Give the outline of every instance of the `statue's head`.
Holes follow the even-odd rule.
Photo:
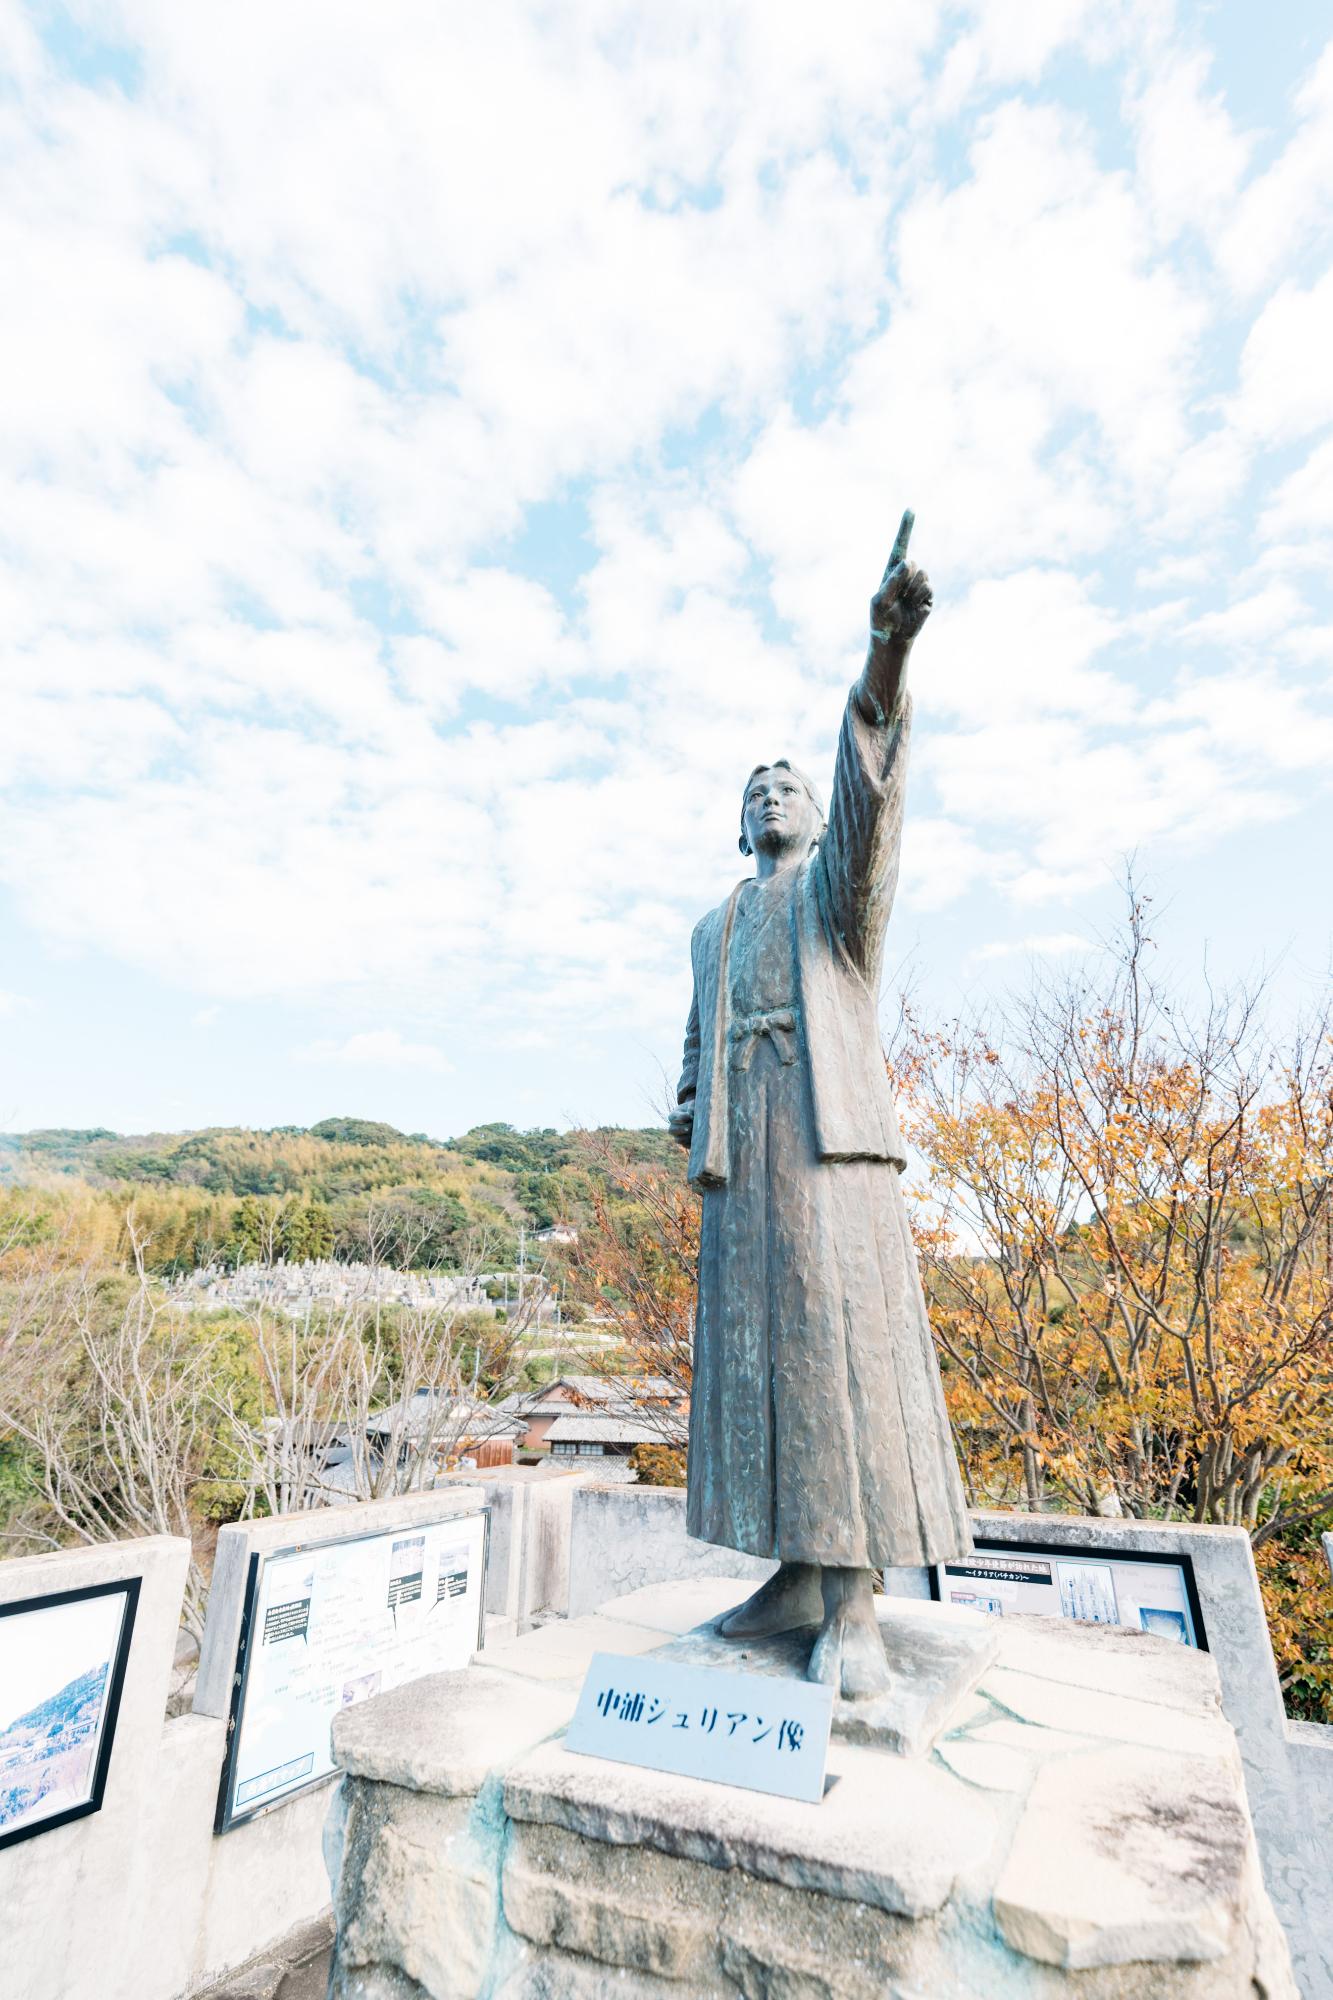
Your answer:
[[[756,767],[749,776],[743,795],[739,846],[742,854],[767,853],[775,856],[794,852],[803,857],[817,845],[826,828],[821,800],[811,780],[785,758]]]

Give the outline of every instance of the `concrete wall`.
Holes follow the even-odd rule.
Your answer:
[[[486,1605],[489,1616],[511,1623],[519,1634],[546,1617],[566,1615],[568,1608],[572,1501],[577,1490],[602,1476],[599,1472],[516,1466],[451,1476],[481,1495],[492,1514]]]
[[[332,1780],[218,1836],[213,1831],[246,1577],[251,1553],[418,1524],[475,1507],[484,1496],[477,1486],[458,1483],[442,1491],[244,1524],[221,1531],[192,1713],[164,1719],[190,1548],[183,1539],[146,1539],[0,1563],[0,1602],[9,1602],[137,1575],[142,1583],[103,1807],[98,1813],[0,1850],[0,1993],[15,2000],[174,2000],[267,1949],[329,1908],[329,1887],[321,1845]],[[522,1547],[505,1554],[501,1582],[517,1596]],[[514,1510],[499,1506],[495,1518],[513,1524]]]
[[[525,1489],[526,1516],[522,1540],[522,1561],[518,1592],[518,1631],[523,1633],[542,1618],[569,1614],[573,1509],[577,1494],[596,1481],[596,1473],[571,1473],[532,1481]]]
[[[0,1601],[11,1602],[133,1576],[143,1579],[102,1808],[98,1813],[0,1850],[0,1990],[26,2000],[134,2000],[173,1993],[155,1974],[160,1945],[151,1920],[161,1899],[161,1877],[174,1875],[175,1857],[159,1843],[150,1815],[174,1819],[161,1794],[165,1703],[190,1552],[186,1540],[163,1537],[0,1563]],[[215,1730],[216,1763],[221,1764],[222,1728]]]
[[[570,1617],[579,1617],[612,1598],[621,1596],[646,1585],[697,1575],[767,1578],[777,1565],[691,1540],[685,1532],[685,1489],[611,1485],[589,1481],[572,1496],[568,1609]]]

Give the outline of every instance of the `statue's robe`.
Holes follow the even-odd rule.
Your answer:
[[[691,1535],[761,1557],[854,1568],[931,1563],[966,1553],[972,1540],[899,1178],[905,1159],[878,1033],[877,995],[900,846],[910,710],[883,727],[867,723],[852,699],[843,720],[827,831],[809,862],[762,881],[747,879],[696,927],[692,944],[695,990],[677,1099],[694,1110],[689,1176],[703,1197],[689,1453],[687,1524]]]

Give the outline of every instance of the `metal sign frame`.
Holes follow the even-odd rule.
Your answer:
[[[123,1599],[120,1625],[111,1659],[107,1691],[101,1719],[97,1752],[88,1799],[6,1831],[0,1829],[0,1850],[100,1811],[103,1803],[143,1578],[133,1576],[0,1604],[0,1619],[54,1609],[63,1605],[114,1595]]]
[[[240,1735],[254,1650],[252,1642],[261,1584],[267,1565],[296,1556],[349,1547],[359,1542],[384,1541],[480,1518],[483,1524],[476,1647],[479,1651],[484,1639],[486,1577],[489,1559],[491,1511],[488,1504],[444,1515],[437,1521],[409,1523],[311,1542],[298,1542],[263,1553],[250,1553],[227,1723],[227,1733],[215,1814],[214,1833],[221,1834],[280,1807],[307,1792],[337,1781],[339,1771],[323,1772],[273,1798],[236,1809],[234,1795]]]
[[[998,1539],[980,1536],[974,1539],[974,1555],[1033,1555],[1052,1561],[1091,1561],[1175,1569],[1181,1574],[1194,1632],[1194,1648],[1204,1652],[1210,1651],[1192,1557],[1187,1553],[1161,1553],[1100,1544],[1081,1547],[1067,1543],[1046,1543],[1033,1540]],[[943,1603],[942,1574],[950,1565],[942,1563],[930,1566],[928,1573],[931,1599]]]

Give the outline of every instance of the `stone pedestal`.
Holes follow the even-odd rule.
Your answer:
[[[747,1591],[744,1581],[701,1579],[643,1590],[591,1614],[489,1649],[484,1663],[383,1695],[337,1718],[334,1750],[345,1772],[328,1837],[339,1929],[332,2000],[589,2000],[612,1993],[639,2000],[980,2000],[980,1996],[1079,1996],[1091,2000],[1297,2000],[1286,1947],[1261,1883],[1233,1733],[1221,1715],[1210,1659],[1149,1635],[1015,1618],[992,1624],[940,1606],[895,1604],[887,1612],[890,1649],[919,1662],[971,1661],[950,1712],[921,1722],[911,1758],[835,1732],[824,1801],[812,1806],[568,1753],[560,1740],[592,1653],[680,1650],[698,1663],[715,1643],[706,1626]]]

